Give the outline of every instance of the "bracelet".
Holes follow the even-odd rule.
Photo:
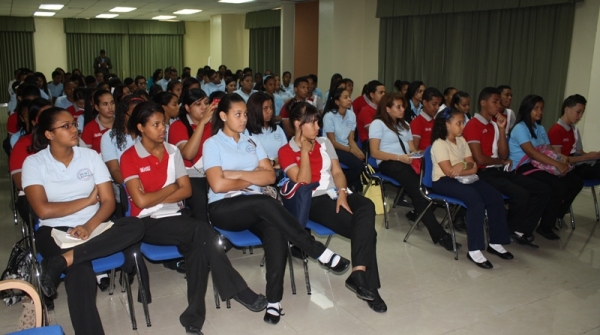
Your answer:
[[[463,169],[464,170],[468,169],[467,168],[467,163],[468,162],[464,161],[462,162],[464,166]]]
[[[400,161],[400,155],[397,155],[397,160]]]
[[[341,191],[346,192],[344,193],[348,194],[348,191],[346,187],[342,188],[341,187],[338,191],[338,193]]]

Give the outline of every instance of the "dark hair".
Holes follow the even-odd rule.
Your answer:
[[[94,76],[89,75],[85,77],[85,80],[86,86],[94,85],[92,84],[96,83],[96,80]]]
[[[568,96],[563,102],[561,109],[561,116],[564,115],[565,109],[567,108],[571,108],[579,104],[586,106],[587,102],[587,101],[582,95],[576,94],[574,95]]]
[[[139,80],[142,79],[146,80],[144,79],[147,79],[145,77],[141,75],[137,75],[134,80],[134,82],[137,86]]]
[[[432,145],[437,139],[445,140],[448,135],[448,132],[446,127],[446,123],[455,115],[462,115],[464,114],[455,108],[449,108],[447,107],[436,116],[432,130],[432,137],[431,141]]]
[[[164,115],[163,107],[151,101],[146,101],[140,103],[134,108],[127,124],[127,128],[130,134],[135,134],[140,137],[142,136],[141,132],[138,130],[137,125],[142,124],[143,126],[147,123],[149,118],[155,113],[160,113]]]
[[[368,97],[371,94],[369,93],[374,93],[377,91],[377,87],[379,86],[383,86],[383,85],[380,81],[376,80],[373,80],[369,82],[368,81],[367,86],[366,93]]]
[[[243,69],[243,73],[246,74],[248,72],[253,72],[253,70],[249,67],[247,67]]]
[[[408,81],[404,81],[399,79],[394,82],[394,86],[400,93],[402,86],[406,85],[409,86],[410,86],[410,83]]]
[[[111,77],[108,81],[109,86],[112,88],[114,88],[120,84],[122,84],[121,80],[117,77]]]
[[[408,130],[410,129],[409,123],[403,118],[401,118],[394,120],[391,115],[387,112],[387,108],[392,108],[394,102],[398,100],[401,101],[406,113],[409,107],[407,101],[403,95],[397,92],[395,93],[389,92],[384,94],[379,102],[377,110],[374,117],[374,120],[377,119],[381,120],[387,127],[395,133],[399,135],[398,127]]]
[[[17,96],[22,97],[20,98],[25,99],[27,97],[41,97],[41,92],[39,88],[35,85],[29,84],[23,84],[18,86],[17,92]]]
[[[150,87],[149,92],[148,92],[151,98],[157,95],[158,93],[163,92],[163,90],[161,86],[156,84],[154,84]]]
[[[516,123],[523,121],[527,127],[532,137],[537,139],[537,135],[535,133],[534,128],[534,123],[531,117],[531,112],[535,106],[539,102],[545,102],[541,96],[533,94],[529,94],[522,101],[519,108],[518,113],[519,117]]]
[[[318,82],[318,78],[317,75],[313,74],[309,74],[307,77],[311,79],[315,84],[315,86]]]
[[[188,133],[188,137],[192,136],[194,132],[189,121],[187,117],[188,112],[186,110],[185,106],[191,106],[195,102],[207,98],[206,93],[202,89],[196,88],[198,89],[194,89],[188,90],[183,96],[182,94],[181,105],[179,111],[179,120],[184,124],[186,128]]]
[[[439,98],[443,100],[443,96],[441,92],[437,89],[433,87],[429,87],[424,90],[422,100],[425,101],[430,101],[434,98]]]
[[[329,112],[338,113],[339,106],[334,101],[339,100],[342,94],[347,89],[343,88],[339,88],[334,91],[330,91],[329,94],[327,102],[324,108],[323,116],[323,118],[325,114]]]
[[[51,75],[52,75],[52,79],[53,78],[57,76],[62,75],[62,72],[56,70],[54,71],[53,71]],[[17,71],[16,73],[18,73]]]
[[[458,90],[454,87],[447,87],[443,92],[443,96],[445,96],[449,94],[452,90]]]
[[[210,103],[211,105],[215,98],[220,100],[220,99],[227,94],[228,93],[226,93],[222,91],[215,91],[211,93],[209,97],[208,101],[209,105]]]
[[[104,81],[105,82],[102,82],[98,83],[98,85],[94,88],[99,89],[106,90],[110,90],[110,87],[108,83]]]
[[[128,78],[125,78],[123,82],[124,84],[124,85],[128,86],[132,84],[134,84],[134,79],[130,77],[126,77]]]
[[[178,81],[174,80],[171,80],[167,85],[167,91],[172,92],[174,89],[176,85],[182,85],[182,83]]]
[[[71,81],[77,83],[78,87],[85,87],[85,83],[84,79],[81,76],[74,74],[70,77],[69,81]]]
[[[303,102],[297,102],[293,104],[291,110],[289,114],[289,120],[293,127],[295,121],[300,121],[300,127],[305,124],[315,122],[320,120],[319,113],[315,106],[307,102],[301,101]]]
[[[225,85],[226,87],[229,83],[233,82],[236,82],[237,84],[237,79],[234,77],[227,77],[225,80]]]
[[[294,88],[298,87],[300,84],[300,83],[304,82],[304,83],[308,84],[308,80],[307,77],[303,76],[301,77],[299,77],[294,80]]]
[[[132,92],[132,94],[133,96],[140,97],[144,99],[146,101],[150,100],[148,92],[145,91],[147,90],[139,89]]]
[[[190,86],[197,84],[200,86],[200,83],[196,78],[192,77],[187,77],[183,82],[181,96],[179,97],[179,101],[180,103],[183,102],[183,96],[186,92],[190,90]]]
[[[127,124],[125,124],[125,119],[128,112],[130,106],[139,104],[145,101],[142,98],[130,95],[123,98],[117,105],[115,111],[115,118],[109,135],[111,138],[116,138],[116,145],[119,150],[125,150],[126,141],[126,132]]]
[[[33,125],[33,121],[36,121],[37,118],[40,110],[44,107],[48,106],[52,107],[52,106],[51,102],[45,99],[41,98],[37,98],[32,100],[28,107],[28,129],[29,129],[27,133],[31,133],[33,130],[35,126]]]
[[[282,77],[286,75],[287,74],[289,74],[291,78],[291,72],[289,71],[284,71],[282,75]]]
[[[86,89],[85,103],[83,116],[82,115],[78,117],[83,117],[84,124],[85,126],[86,121],[88,122],[95,118],[96,114],[95,115],[96,112],[94,107],[93,98],[94,93],[99,89],[96,88],[92,88],[90,89]]]
[[[79,88],[79,87],[75,89],[73,94],[73,98],[75,102],[78,100],[84,100],[85,102],[87,88]]]
[[[28,110],[32,101],[33,100],[27,99],[26,99],[19,102],[16,109],[15,108],[15,113],[17,113],[17,116],[22,116],[20,115],[27,113],[28,115]],[[20,118],[22,117],[18,117],[17,120],[17,125],[20,133],[27,133],[28,125],[25,121]],[[23,113],[23,110],[25,110],[25,113]]]
[[[263,105],[266,101],[270,100],[274,110],[274,99],[266,93],[262,92],[257,92],[252,94],[246,103],[247,107],[248,119],[247,124],[247,128],[250,134],[263,134],[262,130],[265,124],[263,112]],[[275,122],[275,114],[273,111],[273,116],[268,123],[268,128],[275,132],[277,126]]]
[[[153,81],[155,84],[158,80],[158,77],[161,73],[163,70],[159,68],[157,70],[156,68],[152,76]]]
[[[159,93],[153,96],[151,100],[152,101],[162,106],[166,106],[167,105],[171,102],[173,98],[177,99],[177,97],[174,93],[170,92],[159,92]]]
[[[63,112],[70,113],[62,108],[56,107],[51,107],[40,114],[37,118],[37,124],[35,128],[32,133],[32,144],[29,151],[36,153],[44,149],[49,145],[49,140],[45,137],[45,132],[50,130],[55,122],[57,115]]]
[[[458,104],[459,103],[461,99],[470,97],[468,93],[463,91],[458,91],[458,92],[454,94],[451,101],[450,106],[448,106],[446,107],[452,108],[456,108],[456,104]]]
[[[42,79],[42,86],[41,90],[42,90],[48,95],[50,94],[47,87],[47,82],[46,78],[44,74],[40,72],[35,72],[34,75],[36,78],[41,79]]]
[[[481,101],[487,100],[492,97],[492,95],[496,94],[500,96],[501,92],[498,88],[492,87],[485,87],[480,93],[478,99],[477,105],[479,112],[481,109]]]
[[[115,103],[119,103],[122,99],[124,96],[124,90],[127,86],[123,84],[120,84],[116,86],[113,91],[113,95],[114,97]]]
[[[263,80],[262,87],[264,92],[265,85],[266,87],[267,82],[272,81],[276,82],[275,81],[275,77],[273,75],[269,75]]]
[[[424,86],[424,83],[421,81],[414,81],[409,84],[406,95],[405,98],[406,96],[407,101],[410,101],[414,96],[417,92],[419,90],[420,86]]]
[[[500,85],[496,88],[501,92],[506,89],[508,89],[512,90],[512,88],[508,85]]]
[[[221,111],[227,113],[231,107],[232,104],[240,102],[245,103],[245,101],[240,95],[236,93],[231,94],[227,94],[222,97],[217,107],[217,110],[213,114],[211,121],[212,125],[212,134],[215,135],[219,132],[218,131],[224,127],[224,122],[219,115]]]
[[[330,82],[330,93],[331,91],[331,87],[333,87],[336,82],[340,82],[343,81],[343,76],[341,74],[337,73],[336,73],[332,75]]]
[[[96,110],[95,106],[100,104],[100,97],[108,94],[112,96],[112,95],[109,91],[105,90],[96,90],[93,94],[93,102],[94,106],[92,110],[93,115],[88,115],[85,110],[84,113],[84,126],[86,125],[94,119],[99,113],[100,112]]]

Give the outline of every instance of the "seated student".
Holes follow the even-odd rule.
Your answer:
[[[188,211],[182,210],[180,215],[160,218],[152,218],[151,214],[157,211],[161,204],[167,207],[180,208],[181,201],[190,197],[192,191],[189,178],[185,170],[181,154],[175,146],[164,143],[166,127],[164,113],[158,104],[151,102],[142,102],[135,107],[128,122],[128,132],[135,133],[140,139],[134,146],[125,151],[121,157],[121,170],[130,199],[131,216],[141,217],[144,224],[143,242],[158,245],[176,245],[186,260],[186,271],[188,306],[180,317],[180,322],[188,334],[200,334],[205,320],[206,311],[204,302],[209,271],[211,270],[214,282],[222,299],[233,298],[249,309],[256,312],[263,310],[266,306],[265,296],[254,293],[239,274],[232,266],[223,249],[217,246],[215,232],[204,219],[190,217]]]
[[[352,109],[355,113],[358,119],[360,112],[364,106],[366,106],[368,98],[367,88],[367,84],[365,84],[362,89],[361,94],[360,96],[353,100],[352,107]]]
[[[192,195],[187,204],[192,211],[194,217],[202,220],[206,219],[207,188],[205,174],[202,165],[203,144],[211,135],[211,118],[215,107],[208,104],[208,98],[203,90],[197,88],[187,91],[183,98],[179,114],[179,119],[171,124],[168,130],[168,142],[178,148],[180,152],[189,175],[192,189]]]
[[[36,81],[38,88],[40,89],[41,97],[46,99],[50,101],[52,101],[53,97],[50,91],[49,91],[47,82],[46,78],[44,74],[40,72],[35,72],[33,75]]]
[[[90,75],[89,75],[84,78],[86,88],[95,88],[99,85],[98,84],[95,77]]]
[[[281,90],[287,93],[287,94],[291,99],[295,94],[295,87],[294,85],[295,81],[296,80],[292,81],[292,76],[290,72],[288,71],[284,71],[282,75]]]
[[[308,81],[306,77],[299,77],[294,80],[294,96],[289,100],[283,106],[280,114],[282,127],[285,131],[287,137],[293,136],[294,132],[293,126],[289,121],[289,114],[290,106],[295,102],[299,102],[306,101],[308,94]]]
[[[567,97],[564,101],[561,110],[562,114],[557,123],[552,126],[548,133],[549,140],[553,147],[565,156],[569,156],[569,162],[576,165],[573,172],[583,179],[600,179],[600,165],[598,161],[600,158],[600,152],[584,152],[580,134],[576,125],[583,116],[587,102],[585,98],[578,94]]]
[[[116,86],[112,92],[115,102],[116,103],[120,103],[121,99],[132,94],[132,93],[128,86],[124,84],[120,84]]]
[[[281,166],[293,182],[297,183],[302,182],[307,184],[319,182],[319,186],[313,191],[309,218],[331,229],[337,233],[351,240],[352,260],[352,271],[345,283],[346,287],[355,293],[359,299],[367,301],[369,307],[379,313],[387,312],[387,306],[377,291],[381,286],[379,279],[376,250],[375,208],[370,200],[357,193],[351,193],[347,188],[346,181],[333,146],[329,140],[318,136],[319,128],[318,122],[319,114],[315,107],[305,102],[300,102],[291,110],[290,119],[296,130],[295,135],[286,146],[280,149]],[[333,199],[327,192],[332,190],[337,192],[337,199]]]
[[[368,129],[375,115],[379,102],[381,98],[386,92],[385,86],[380,82],[376,80],[368,82],[367,87],[365,100],[366,104],[358,114],[357,119],[357,128],[358,136],[359,140],[363,143],[363,147],[366,147],[366,143],[368,139]]]
[[[342,170],[349,187],[354,192],[362,192],[362,186],[360,177],[365,168],[364,162],[366,157],[363,152],[358,146],[355,141],[354,130],[357,124],[354,112],[350,110],[352,103],[349,92],[343,88],[332,91],[326,106],[323,118],[323,131],[335,149],[339,162],[347,166]]]
[[[171,75],[172,69],[168,67],[164,69],[164,76],[157,81],[154,82],[154,84],[159,85],[162,89],[163,91],[167,91],[167,86],[170,81],[171,81],[172,73]],[[177,77],[177,75],[174,76]]]
[[[249,138],[244,133],[247,120],[246,106],[242,97],[236,94],[230,94],[222,98],[212,120],[214,135],[204,143],[203,155],[204,166],[209,184],[209,213],[213,225],[219,228],[232,231],[242,231],[247,229],[256,234],[264,244],[267,268],[267,293],[268,307],[263,321],[273,324],[278,323],[281,315],[281,302],[283,291],[283,279],[285,271],[287,240],[306,252],[310,256],[318,260],[321,264],[335,272],[341,272],[348,267],[349,261],[328,249],[321,243],[316,241],[305,231],[301,225],[277,200],[259,193],[262,187],[272,184],[276,180],[273,168],[260,142]],[[254,194],[233,196],[236,193],[241,193],[248,189]]]
[[[501,85],[497,87],[501,94],[501,104],[503,108],[502,113],[507,120],[507,125],[506,132],[508,135],[516,123],[517,117],[514,112],[510,108],[511,103],[513,95],[511,87],[507,85]]]
[[[460,111],[464,114],[465,120],[465,127],[472,117],[470,113],[470,97],[468,93],[463,91],[457,91],[452,97],[449,107],[456,109]]]
[[[329,96],[330,92],[334,92],[343,81],[343,77],[342,75],[338,73],[334,73],[331,78],[329,84],[330,84],[327,91],[326,91],[324,99],[326,104],[329,100]]]
[[[90,148],[100,153],[101,149],[101,139],[103,134],[112,128],[114,121],[114,115],[115,105],[113,97],[109,91],[99,90],[94,93],[93,99],[94,103],[94,108],[97,113],[95,119],[89,121],[87,120],[81,135],[82,141]]]
[[[413,119],[411,123],[411,130],[415,147],[417,150],[422,151],[426,149],[432,142],[431,136],[433,127],[435,120],[435,116],[442,101],[443,95],[435,88],[429,87],[422,93],[422,109],[418,116]]]
[[[312,104],[316,107],[320,114],[323,112],[324,104],[321,91],[317,88],[317,76],[313,74],[306,76],[308,83],[308,96],[306,101]]]
[[[443,95],[443,103],[439,106],[438,111],[438,113],[449,107],[452,108],[451,102],[453,97],[458,91],[456,88],[452,87],[448,87],[444,90]],[[467,122],[465,118],[465,126]]]
[[[134,79],[130,77],[128,77],[124,79],[123,83],[129,90],[131,92],[135,91],[137,88]]]
[[[152,76],[148,79],[146,89],[148,92],[153,85],[157,85],[157,82],[163,78],[163,70],[161,69],[155,69]]]
[[[76,82],[74,80],[70,79],[65,81],[63,91],[64,95],[57,98],[54,104],[57,107],[65,109],[69,107],[75,103],[74,95],[74,91],[78,86]]]
[[[236,78],[232,77],[229,77],[224,80],[225,84],[225,92],[226,94],[230,94],[234,93],[237,89],[237,82]]]
[[[486,87],[481,92],[478,99],[479,113],[475,115],[472,121],[465,127],[463,135],[468,144],[474,159],[478,166],[478,177],[492,186],[508,198],[509,206],[507,219],[511,238],[519,244],[526,245],[536,248],[539,246],[531,243],[534,238],[533,233],[543,213],[552,190],[548,185],[535,179],[509,172],[505,169],[516,163],[509,159],[508,143],[505,129],[507,125],[507,120],[501,113],[500,94],[499,90],[493,87]],[[495,116],[498,121],[492,121]]]
[[[253,90],[254,85],[253,80],[253,78],[251,74],[245,74],[241,80],[240,81],[240,87],[238,90],[234,91],[243,98],[245,102],[247,102],[250,95],[258,91],[254,89]]]
[[[10,145],[13,149],[15,144],[20,137],[27,133],[31,132],[30,128],[29,130],[28,113],[29,106],[33,100],[26,99],[20,101],[13,115],[17,115],[17,131],[13,133],[10,137]]]
[[[514,259],[513,255],[504,249],[503,244],[510,244],[510,238],[502,194],[484,181],[479,180],[466,184],[460,182],[457,178],[476,174],[478,169],[467,143],[461,135],[464,128],[464,114],[456,109],[446,109],[436,117],[432,135],[431,159],[433,163],[432,182],[432,188],[435,193],[455,198],[463,202],[467,207],[467,227],[468,249],[467,257],[479,267],[490,270],[493,266],[482,253],[486,243],[484,229],[485,216],[487,211],[489,243],[487,250],[490,254],[496,255],[503,259]]]
[[[72,105],[65,109],[70,112],[77,122],[78,118],[84,114],[85,107],[86,89],[84,88],[79,88],[79,87],[74,91],[73,95],[74,101],[73,105]]]
[[[216,91],[220,91],[225,92],[225,82],[221,80],[219,73],[214,70],[211,69],[204,73],[209,80],[209,82],[202,87],[202,91],[203,89],[207,95],[209,95]]]
[[[18,133],[20,128],[19,123],[19,113],[17,113],[17,104],[13,109],[13,111],[8,117],[6,125],[7,129],[7,136],[3,142],[3,147],[8,156],[10,156],[12,148],[11,139],[14,135]],[[33,85],[28,85],[24,84],[16,86],[16,92],[15,96],[17,96],[16,101],[32,100],[40,97],[40,91],[38,87]]]
[[[147,91],[147,85],[146,78],[143,76],[139,75],[135,77],[134,81],[135,87],[133,91],[134,92],[140,90]]]
[[[178,120],[179,114],[179,108],[178,97],[174,93],[170,92],[160,92],[152,97],[152,101],[162,106],[165,113],[166,118],[169,125],[173,123]]]
[[[290,93],[282,89],[281,85],[281,79],[279,75],[274,75],[275,81],[275,90],[274,94],[279,96],[280,97],[285,101],[292,98],[293,96],[293,89]]]
[[[247,103],[247,107],[248,119],[246,127],[250,138],[256,140],[261,143],[274,169],[280,169],[278,153],[280,148],[288,143],[284,130],[275,123],[275,119],[273,107],[273,98],[266,93],[258,92],[250,97]],[[267,76],[266,86],[270,85],[272,81]]]
[[[557,219],[562,219],[569,209],[573,201],[583,186],[583,180],[572,171],[563,176],[559,177],[542,170],[538,170],[531,164],[530,159],[553,166],[563,173],[568,170],[569,158],[565,155],[562,161],[557,161],[539,152],[535,148],[539,146],[545,146],[550,147],[550,142],[543,126],[539,123],[543,117],[544,101],[542,97],[535,95],[528,95],[523,100],[519,108],[519,121],[512,130],[510,134],[509,146],[510,158],[513,163],[513,169],[519,174],[523,174],[540,181],[551,187],[550,199],[547,204],[536,232],[545,238],[555,240],[561,238],[552,231]]]
[[[413,81],[408,87],[405,97],[409,103],[410,109],[406,111],[404,118],[410,124],[416,117],[420,115],[423,108],[422,100],[425,89],[425,84],[421,81]]]
[[[137,243],[143,237],[144,229],[141,220],[134,218],[115,219],[112,227],[93,239],[68,250],[61,249],[50,234],[53,228],[64,231],[76,238],[86,240],[100,223],[108,221],[115,208],[115,201],[111,186],[109,173],[96,152],[89,149],[77,147],[78,141],[76,125],[71,114],[63,109],[55,107],[44,111],[39,115],[36,130],[33,136],[32,150],[36,153],[28,157],[23,164],[22,183],[28,201],[35,214],[40,218],[39,228],[35,233],[37,250],[43,257],[41,282],[44,295],[51,297],[55,295],[61,274],[65,273],[65,285],[70,317],[75,334],[105,334],[96,305],[96,291],[95,274],[91,264],[92,260],[121,251]],[[121,269],[130,274],[135,267],[131,257],[126,257],[126,263]],[[139,257],[137,262],[144,262]]]
[[[168,84],[167,86],[167,90],[166,91],[174,94],[179,100],[179,98],[181,95],[183,87],[183,84],[180,82],[175,80],[171,80]]]
[[[394,82],[394,86],[402,96],[406,97],[406,96],[410,82],[401,80],[397,80]]]
[[[264,90],[263,83],[263,77],[262,73],[258,72],[254,74],[254,81],[255,83],[253,89],[257,91],[262,91]]]
[[[280,96],[276,94],[276,79],[272,76],[267,76],[264,80],[263,85],[265,93],[269,95],[272,99],[274,103],[273,106],[274,118],[277,122],[281,120],[280,114],[282,108],[284,104],[284,99],[280,97]]]
[[[184,79],[180,95],[179,96],[179,101],[181,104],[184,94],[185,96],[186,92],[192,89],[200,89],[201,87],[200,82],[195,78],[191,77]]]
[[[62,72],[56,70],[52,72],[52,81],[48,84],[48,88],[50,92],[52,97],[54,100],[61,96],[63,93]]]
[[[412,153],[416,152],[410,130],[410,125],[404,120],[404,114],[408,107],[406,99],[400,94],[386,93],[380,101],[374,120],[369,128],[369,141],[370,153],[376,160],[382,173],[397,180],[411,198],[416,211],[420,213],[424,211],[429,203],[420,192],[419,176],[410,165],[412,161]],[[422,221],[428,230],[433,243],[439,244],[447,250],[453,251],[452,237],[443,228],[434,216],[432,207],[423,216]],[[462,246],[457,243],[457,247]]]

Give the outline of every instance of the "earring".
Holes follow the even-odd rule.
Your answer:
[[[225,119],[220,119],[224,122],[227,120]]]

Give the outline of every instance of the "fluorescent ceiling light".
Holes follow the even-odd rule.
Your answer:
[[[255,1],[253,0],[219,0],[219,2],[224,3],[230,3],[237,4],[251,2]]]
[[[103,18],[108,19],[113,18],[119,16],[119,14],[100,14],[95,17],[97,18]]]
[[[32,15],[37,16],[43,16],[48,17],[53,16],[57,13],[53,12],[43,12],[37,11]]]
[[[203,10],[191,9],[183,9],[172,13],[174,14],[187,15],[191,14],[195,14],[202,11]]]
[[[125,13],[133,11],[137,9],[138,8],[132,7],[116,7],[108,11],[113,12]]]
[[[181,20],[162,20],[160,21],[171,22],[181,22]]]
[[[151,19],[158,20],[169,20],[177,18],[175,17],[177,16],[163,15],[158,15],[160,16],[156,16]]]
[[[59,4],[41,4],[39,7],[39,9],[48,10],[61,10],[64,6],[65,5]]]

